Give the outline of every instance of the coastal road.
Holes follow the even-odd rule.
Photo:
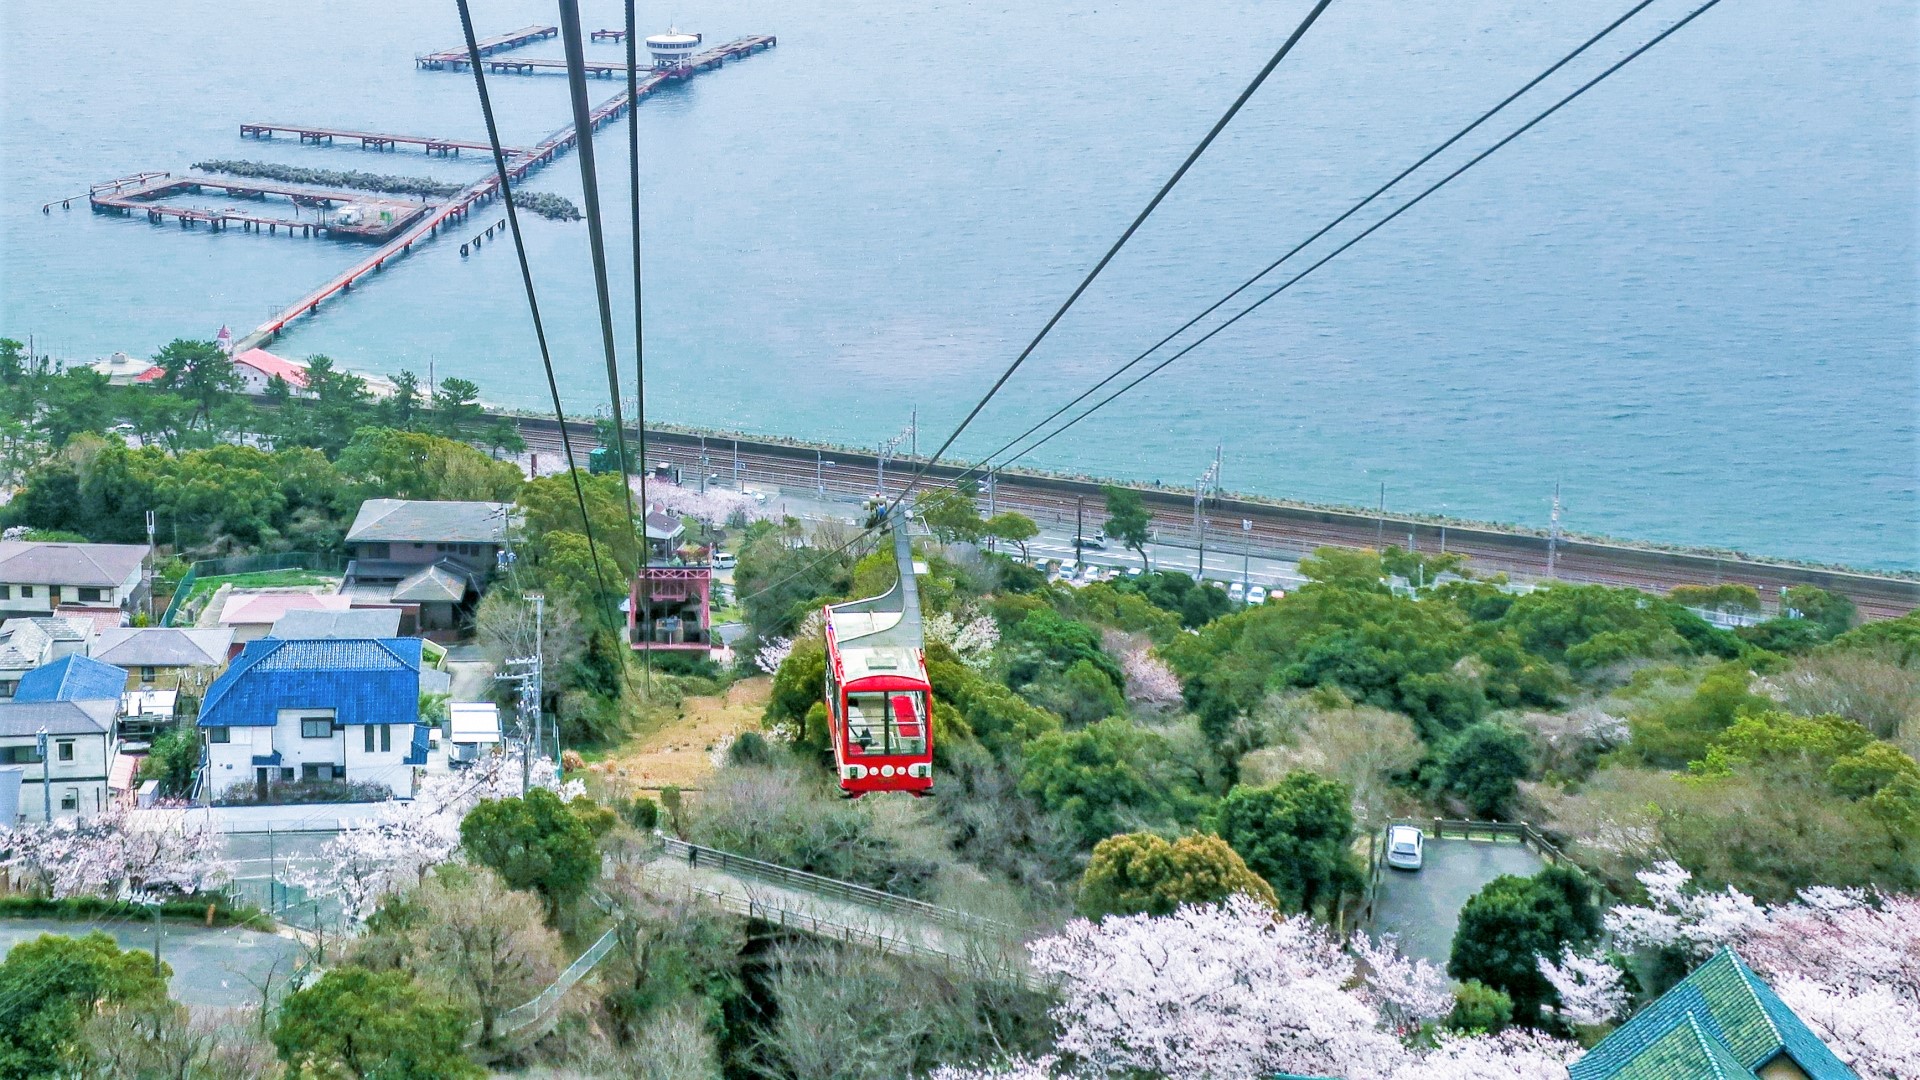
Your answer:
[[[1867,619],[1892,618],[1920,607],[1920,581],[1758,560],[1740,556],[1564,539],[1550,546],[1541,534],[1486,525],[1450,524],[1347,509],[1313,507],[1228,497],[1210,503],[1199,530],[1194,521],[1191,493],[1156,485],[1137,486],[1152,513],[1155,539],[1161,546],[1194,549],[1204,529],[1210,578],[1216,549],[1236,572],[1244,546],[1256,560],[1288,565],[1320,546],[1371,547],[1390,543],[1424,553],[1452,552],[1467,557],[1469,568],[1479,574],[1505,573],[1520,583],[1556,580],[1630,587],[1662,595],[1677,585],[1743,583],[1755,587],[1771,610],[1784,586],[1813,584],[1849,595]],[[650,459],[681,467],[683,482],[691,486],[705,473],[709,482],[807,498],[858,499],[874,495],[882,483],[871,452],[712,435],[704,438],[681,431],[648,431]],[[1092,529],[1106,517],[1096,480],[1020,472],[998,477],[990,502],[991,510],[1018,510],[1051,532],[1064,527],[1070,537],[1077,502]],[[544,458],[559,458],[562,442],[552,419],[513,416],[530,451]],[[885,467],[884,490],[891,497],[903,491],[916,463],[896,460]],[[591,423],[569,422],[569,434],[579,455],[595,445]],[[955,471],[942,466],[935,472],[943,477]]]

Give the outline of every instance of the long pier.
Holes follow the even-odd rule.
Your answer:
[[[359,140],[363,149],[390,151],[399,145],[420,146],[429,154],[456,155],[464,149],[491,153],[491,145],[485,141],[375,132],[312,126],[259,123],[242,123],[240,127],[241,138],[271,139],[282,133],[297,135],[300,142],[332,146],[334,139]],[[522,148],[504,148],[508,154],[527,155],[529,151]]]
[[[549,25],[536,25],[477,41],[477,50],[482,57],[519,47],[532,42],[557,36],[559,28]],[[417,66],[423,69],[438,69],[451,60],[467,58],[467,50],[463,45],[415,57]]]
[[[727,59],[735,59],[778,44],[771,34],[738,40],[720,48],[696,55],[681,70],[699,70],[718,66]],[[483,61],[491,74],[532,74],[544,71],[564,72],[568,66],[564,58],[495,58]],[[588,60],[582,65],[586,74],[602,78],[624,77],[628,68],[624,60],[598,61]],[[436,66],[448,70],[466,70],[471,64],[464,52],[459,56],[439,62]]]
[[[410,253],[413,244],[433,237],[442,228],[464,220],[476,208],[500,197],[498,176],[490,173],[435,209],[371,254],[279,313],[236,342],[236,352],[260,346],[272,340],[297,318],[318,313],[321,303],[349,291],[363,278],[382,271],[387,263]],[[645,99],[666,83],[773,47],[777,40],[769,34],[737,40],[696,55],[683,69],[650,72],[637,82],[637,99]],[[508,176],[516,181],[577,145],[579,134],[570,122],[508,164]],[[592,110],[588,119],[594,130],[623,116],[633,105],[624,89]]]

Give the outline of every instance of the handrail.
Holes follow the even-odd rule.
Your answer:
[[[1492,840],[1502,836],[1514,836],[1551,863],[1557,864],[1568,860],[1566,855],[1530,822],[1497,822],[1436,818],[1427,819],[1395,818],[1388,825],[1408,825],[1429,827],[1434,838],[1444,838],[1451,833],[1462,839],[1474,839],[1478,834]]]
[[[1019,931],[1009,924],[860,885],[660,835],[664,850],[669,855],[686,860],[689,868],[705,864],[731,874],[756,878],[819,895],[838,898],[865,907],[913,916],[976,934],[1011,939],[1021,937]]]

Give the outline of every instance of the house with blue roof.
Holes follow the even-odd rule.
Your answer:
[[[1732,949],[1724,949],[1610,1034],[1568,1069],[1572,1080],[1860,1080]]]
[[[18,702],[39,702],[101,700],[120,701],[128,676],[127,670],[83,655],[73,654],[48,663],[27,672],[20,678],[13,697]]]
[[[398,797],[410,797],[427,758],[428,728],[418,723],[423,643],[417,638],[357,638],[295,639],[265,638],[249,642],[206,693],[197,723],[204,736],[204,788],[216,799],[251,787],[253,797],[270,801],[274,785],[335,780],[384,786]]]

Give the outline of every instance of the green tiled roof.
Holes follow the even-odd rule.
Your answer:
[[[1751,1080],[1755,1070],[1784,1051],[1813,1080],[1858,1080],[1857,1076],[1841,1062],[1733,951],[1724,949],[1610,1035],[1569,1069],[1571,1080],[1686,1080],[1716,1078]]]

